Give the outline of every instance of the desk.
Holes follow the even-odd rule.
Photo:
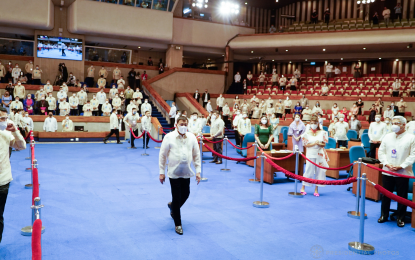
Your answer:
[[[361,166],[361,174],[366,173],[368,179],[375,183],[381,185],[382,187],[382,175],[381,171],[376,170],[369,167],[363,164]],[[379,201],[381,193],[377,191],[374,187],[374,186],[367,182],[366,187],[366,198],[371,199],[375,201]],[[353,176],[357,178],[358,168],[358,164],[353,165]],[[353,182],[353,188],[352,190],[353,194],[356,194],[357,186],[357,182]],[[370,164],[373,166],[379,168],[381,168],[381,164]]]
[[[208,142],[205,140],[204,139],[204,144],[205,144],[213,150],[214,149],[213,147],[213,143]],[[213,139],[211,138],[209,133],[204,133],[203,135],[205,138],[206,139],[210,141]],[[210,152],[207,148],[203,146],[202,148],[202,152]],[[198,144],[199,142],[199,148],[200,146],[200,138],[197,138]],[[221,144],[223,149],[223,142]],[[228,143],[228,149],[230,145]],[[222,153],[224,154],[224,150]]]
[[[336,150],[326,149],[326,151],[328,155],[330,161],[328,162],[329,168],[336,168],[344,166],[350,164],[349,154],[349,150],[348,149],[342,150]],[[339,170],[327,170],[326,172],[326,176],[331,177],[337,179],[339,179]],[[351,168],[350,167],[346,169],[343,170],[347,170]]]
[[[281,150],[285,149],[285,144],[283,143],[272,143],[272,149],[275,150]],[[253,157],[255,153],[254,152],[254,147],[250,147],[252,148],[247,149],[247,157]],[[254,167],[254,160],[251,160],[246,162],[247,165]],[[247,143],[248,147],[253,144],[255,143],[253,142],[249,142]]]
[[[349,149],[354,146],[361,146],[361,142],[352,141],[348,141],[348,149]]]
[[[296,159],[295,155],[285,160],[273,160],[273,163],[274,162],[283,168],[291,172],[295,173],[295,163]],[[264,169],[264,182],[268,183],[269,184],[273,184],[274,182],[274,172],[277,172],[277,170],[269,164],[270,163],[265,162]],[[266,151],[264,152],[273,157],[284,157],[290,154],[290,152],[276,152]],[[303,169],[304,161],[305,159],[301,156],[299,156],[299,165],[298,174],[302,176],[303,174]],[[257,159],[256,179],[260,180],[261,174],[261,160]],[[257,156],[261,154],[260,150],[257,154]]]

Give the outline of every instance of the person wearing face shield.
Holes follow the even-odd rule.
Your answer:
[[[220,118],[219,114],[220,115],[218,111],[214,111],[212,115],[210,120],[211,120],[210,134],[213,142],[221,141],[224,137],[224,130],[225,126],[224,121]],[[216,153],[222,154],[222,142],[218,142],[220,143],[214,143],[213,145],[213,149]],[[222,164],[222,158],[216,155],[213,156],[213,161],[211,161],[211,163]]]
[[[381,116],[382,115],[378,114],[375,117],[375,121],[370,124],[368,133],[370,141],[370,150],[368,155],[372,158],[376,158],[376,149],[379,148],[387,131],[385,123],[381,122]]]
[[[190,195],[190,180],[195,174],[192,170],[191,165],[192,161],[195,168],[197,185],[200,182],[201,162],[199,146],[195,135],[191,133],[187,132],[188,119],[185,117],[179,117],[176,125],[176,129],[165,136],[161,145],[159,155],[159,168],[160,172],[159,179],[162,185],[165,181],[166,163],[167,165],[167,175],[169,178],[171,189],[172,201],[168,203],[168,207],[170,210],[170,216],[174,219],[175,231],[178,235],[183,235],[183,231],[181,219],[181,212],[180,210]]]
[[[290,124],[287,136],[292,136],[292,140],[293,148],[294,150],[296,145],[297,145],[300,152],[303,152],[303,143],[301,137],[301,136],[306,130],[306,128],[303,122],[301,121],[300,116],[298,113],[297,115],[295,115],[294,121]]]
[[[383,165],[384,170],[409,176],[414,176],[412,167],[415,162],[415,136],[405,130],[407,121],[403,116],[395,116],[392,120],[392,132],[385,135],[379,148],[378,153],[379,159]],[[409,179],[404,177],[398,177],[382,172],[382,186],[390,192],[396,191],[397,195],[407,200],[409,183]],[[383,223],[387,221],[389,216],[391,199],[383,195],[381,207],[381,215],[377,223]],[[406,213],[406,206],[399,203],[398,204],[396,215],[397,215],[397,225],[400,227],[404,227],[404,221]]]
[[[325,146],[328,141],[328,136],[327,132],[322,129],[319,124],[317,116],[312,116],[310,123],[310,129],[305,132],[302,136],[302,142],[306,148],[306,157],[312,161],[317,164],[325,167],[329,167],[328,163],[327,163],[329,159],[324,149]],[[326,170],[318,167],[307,161],[306,164],[306,169],[303,176],[307,178],[318,180],[326,180]],[[312,184],[307,182],[303,181],[303,185],[301,189],[301,194],[306,195],[305,186],[312,186]],[[315,185],[314,196],[319,197],[318,186],[323,187],[326,185]]]
[[[347,140],[348,142],[347,134],[349,127],[348,123],[344,121],[345,116],[342,114],[340,114],[338,115],[339,119],[339,123],[338,121],[334,126],[334,138],[335,138],[337,142],[339,147],[344,146],[342,147],[347,147]]]

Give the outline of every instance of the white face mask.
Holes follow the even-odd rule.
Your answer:
[[[396,133],[398,133],[400,130],[400,126],[396,125],[392,125],[391,130]]]
[[[379,116],[378,118],[377,116],[375,119],[376,122],[379,122],[380,120]]]
[[[145,103],[148,103],[147,99],[146,101],[145,99]]]
[[[344,118],[340,118],[339,121],[342,122],[344,121]]]
[[[311,124],[310,127],[314,130],[316,130],[318,126],[317,124]]]
[[[28,114],[25,114],[25,117],[28,117]]]
[[[110,101],[106,101],[107,105],[109,102]]]
[[[265,123],[266,125],[268,121],[266,120],[268,119],[263,118],[265,119],[261,119],[261,123],[265,125]]]
[[[243,118],[246,118],[248,116],[245,114],[243,114]]]
[[[217,119],[216,118],[216,115],[212,115],[211,118],[213,120]]]
[[[286,100],[289,100],[289,97],[287,97]]]
[[[136,111],[133,111],[132,114],[135,115],[136,113]]]
[[[0,131],[4,131],[7,127],[7,121],[3,121],[5,122],[0,122]]]
[[[179,133],[184,134],[187,132],[187,126],[178,126],[178,129]]]
[[[387,120],[387,121],[384,122],[387,124],[389,124],[391,122]]]
[[[67,120],[69,120],[69,117],[66,117]]]
[[[21,85],[21,83],[18,83],[18,85]]]
[[[299,122],[297,121],[300,121],[300,118],[296,117],[295,120],[295,121]]]

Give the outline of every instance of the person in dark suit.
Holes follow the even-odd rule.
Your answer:
[[[210,99],[210,94],[209,94],[207,89],[205,89],[205,93],[203,93],[202,98],[203,104],[203,106],[205,109],[208,102]]]
[[[198,90],[197,88],[194,94],[193,93],[193,97],[199,104],[200,99],[200,95]]]
[[[41,97],[43,98],[39,101],[37,101],[35,108],[35,114],[40,115],[38,114],[42,115],[46,115],[45,114],[48,110],[49,103],[46,101],[44,97]]]

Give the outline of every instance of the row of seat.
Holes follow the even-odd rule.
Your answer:
[[[254,89],[248,89],[247,94],[250,95],[281,95],[292,96],[290,95],[299,96],[303,95],[308,96],[320,96],[322,91],[294,91],[288,90],[284,91],[280,90],[276,91],[262,91]],[[373,97],[388,97],[392,96],[392,91],[386,91],[382,92],[378,91],[377,92],[363,91],[358,91],[360,92],[354,91],[329,91],[326,96],[337,96],[342,97],[340,96]],[[399,92],[399,96],[408,97],[411,95],[406,91]]]
[[[398,73],[400,74],[394,73],[391,74],[387,73],[382,74],[380,73],[374,73],[370,74],[364,74],[362,77],[356,78],[365,80],[368,78],[372,79],[373,78],[397,78],[397,77],[401,78],[410,77],[414,77],[414,73],[406,73],[408,74],[402,73]],[[321,74],[301,74],[301,79],[317,78],[324,79],[322,78],[327,79],[327,75],[323,73],[319,73]],[[349,73],[343,73],[339,74],[334,77],[328,78],[328,80],[334,80],[338,78],[354,78],[354,75]],[[259,74],[253,74],[253,79],[257,79],[259,76]],[[272,77],[272,74],[266,74],[264,75],[268,78]],[[290,78],[294,75],[292,74],[286,74],[286,77]]]

